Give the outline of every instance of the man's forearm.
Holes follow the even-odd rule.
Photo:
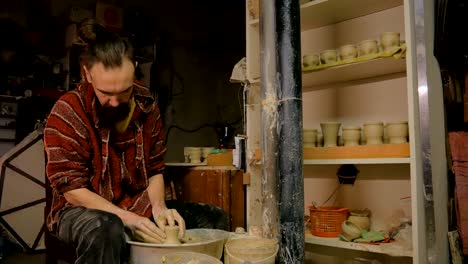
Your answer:
[[[157,174],[149,179],[149,185],[147,189],[150,201],[153,208],[153,213],[155,210],[158,215],[162,210],[167,209],[166,207],[165,200],[165,190],[164,179],[162,174]]]
[[[125,224],[127,219],[135,214],[125,210],[118,207],[102,197],[91,191],[85,188],[81,188],[66,192],[64,195],[66,200],[73,205],[77,206],[81,206],[92,209],[96,209],[112,213],[120,217]]]

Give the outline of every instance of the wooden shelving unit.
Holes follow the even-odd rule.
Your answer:
[[[347,242],[339,240],[338,238],[327,238],[314,236],[307,232],[306,231],[305,239],[306,243],[317,245],[326,246],[343,249],[347,249],[361,251],[366,252],[379,253],[397,257],[412,257],[413,255],[412,250],[411,250],[397,242],[383,243],[379,245],[374,245],[362,243]]]
[[[366,61],[343,65],[336,66],[315,71],[304,72],[302,80],[303,84],[303,92],[309,91],[323,89],[329,85],[341,83],[341,84],[349,82],[378,77],[388,76],[396,74],[406,74],[406,61],[403,59],[395,59],[392,57],[388,58],[379,58]]]
[[[409,121],[409,143],[397,147],[389,145],[304,149],[303,155],[304,195],[305,212],[312,201],[321,202],[330,201],[328,205],[335,205],[355,209],[371,209],[371,230],[388,230],[389,223],[395,214],[401,213],[403,218],[412,219],[412,250],[396,242],[377,246],[339,241],[335,238],[321,238],[306,234],[306,243],[310,245],[320,245],[336,251],[337,258],[332,260],[329,255],[314,252],[314,263],[343,263],[343,249],[353,250],[357,256],[370,252],[390,256],[391,260],[383,263],[427,263],[425,208],[422,164],[425,159],[421,154],[419,122],[421,113],[418,108],[419,88],[416,81],[422,73],[416,71],[420,51],[416,53],[415,32],[415,18],[414,2],[407,0],[388,0],[384,1],[366,0],[345,1],[339,0],[312,0],[300,6],[301,30],[301,55],[318,54],[323,50],[336,49],[345,44],[357,44],[366,39],[378,40],[382,32],[400,32],[400,41],[406,45],[406,54],[398,59],[392,57],[372,59],[302,73],[302,87],[303,129],[320,129],[320,122],[340,122],[343,126],[359,126],[368,121],[381,121],[385,123],[398,120]],[[250,18],[246,2],[247,75],[250,82],[247,109],[247,150],[251,177],[248,189],[248,224],[262,226],[262,202],[261,123],[262,100],[260,95],[261,57],[259,20]],[[353,185],[347,185],[338,189],[335,199],[326,199],[337,189],[336,168],[342,164],[369,164],[359,167],[359,176]],[[431,127],[443,122],[443,117],[431,117]],[[436,139],[431,128],[428,132],[432,141]],[[437,165],[441,172],[445,165],[443,160]],[[431,109],[444,109],[431,103]],[[447,204],[433,200],[442,208]],[[441,216],[440,223],[448,221],[445,216]],[[440,81],[432,83],[434,87],[440,87]],[[428,61],[434,64],[432,56],[428,55]],[[432,166],[439,161],[432,159]],[[445,139],[436,137],[441,143]],[[443,153],[443,147],[436,149]]]

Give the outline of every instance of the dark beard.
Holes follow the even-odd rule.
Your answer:
[[[99,102],[97,105],[97,113],[99,120],[100,125],[104,127],[111,128],[115,127],[115,126],[118,122],[123,120],[127,118],[129,114],[130,110],[130,106],[129,103],[120,103],[117,107],[107,106],[102,106]]]

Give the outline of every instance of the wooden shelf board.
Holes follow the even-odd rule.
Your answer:
[[[328,85],[360,80],[406,72],[406,61],[403,59],[396,59],[392,57],[387,58],[380,58],[349,64],[341,65],[314,71],[303,72],[302,76],[303,90],[307,91],[323,89],[324,87]]]
[[[383,1],[367,0],[355,0],[351,1],[331,0],[313,0],[300,6],[301,7],[301,31],[304,31],[337,23],[381,11],[402,5],[403,5],[403,0],[387,0]],[[254,19],[249,21],[249,25],[254,26],[259,26],[259,19]]]
[[[312,0],[311,2],[301,5],[301,31],[304,31],[333,24],[374,13],[395,7],[403,5],[403,0],[387,0],[383,1],[367,0],[355,0],[351,1],[333,0]]]
[[[377,253],[384,254],[397,257],[412,257],[412,251],[404,247],[397,242],[383,243],[380,245],[374,245],[359,243],[347,242],[341,241],[337,238],[329,238],[319,237],[311,235],[307,230],[304,238],[306,243],[311,244],[331,247],[361,251]]]
[[[409,150],[409,144],[408,143],[404,144],[392,144],[370,145],[348,146],[330,147],[326,147],[304,148],[304,159],[317,160],[346,159],[371,159],[402,158],[409,158],[410,155]]]
[[[392,164],[409,163],[410,152],[408,143],[403,144],[392,144],[370,145],[349,146],[327,147],[322,147],[304,148],[303,156],[304,160],[304,164],[354,164],[353,161],[357,164]],[[256,149],[253,158],[254,161],[261,161],[262,157],[261,149]]]
[[[407,164],[411,163],[409,158],[367,158],[365,159],[308,159],[304,160],[304,165],[323,165],[344,164]]]

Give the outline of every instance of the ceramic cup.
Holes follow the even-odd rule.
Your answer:
[[[311,55],[307,55],[303,56],[303,66],[305,67],[314,66],[318,66],[320,62],[319,56],[317,54],[313,54]]]
[[[320,60],[322,64],[326,64],[335,63],[337,60],[337,54],[336,50],[325,50],[320,53]]]
[[[341,124],[342,123],[336,122],[325,122],[320,124],[321,126],[324,142],[324,147],[335,147],[337,146],[338,134]]]
[[[344,146],[355,146],[359,145],[359,141],[361,137],[361,128],[359,127],[343,127],[343,131],[342,133],[344,141]]]
[[[383,122],[369,122],[364,124],[364,132],[366,139],[366,144],[369,145],[374,145],[383,144],[383,135],[384,131]]]
[[[201,148],[201,149],[203,161],[205,161],[206,160],[208,156],[211,152],[213,148],[214,147],[205,147]]]
[[[200,163],[201,161],[202,153],[202,149],[198,147],[192,147],[194,148],[190,148],[190,163]]]
[[[357,49],[355,45],[351,44],[349,45],[345,45],[340,47],[339,52],[341,60],[345,60],[352,59],[357,57]]]
[[[303,132],[303,143],[304,147],[314,147],[316,146],[317,130],[318,129],[304,129]]]
[[[190,149],[192,148],[188,147],[184,147],[184,161],[185,163],[189,163],[190,161]]]
[[[348,241],[352,241],[352,240],[357,238],[361,236],[361,233],[365,230],[363,230],[358,226],[351,222],[347,220],[343,222],[341,226],[342,234]]]
[[[380,42],[382,46],[384,52],[386,52],[392,49],[393,48],[398,47],[400,44],[400,33],[398,32],[385,32],[380,35]]]
[[[359,45],[359,52],[360,56],[368,55],[378,53],[378,48],[377,41],[375,40],[363,40],[365,41],[361,41]]]
[[[389,139],[389,143],[392,144],[402,144],[407,142],[408,132],[408,122],[404,121],[400,121],[402,122],[390,122],[387,124],[386,131]]]
[[[368,216],[359,216],[351,215],[348,217],[348,221],[354,224],[360,228],[361,229],[365,231],[369,230],[370,226],[370,220]]]
[[[317,132],[317,137],[316,146],[319,147],[323,147],[323,134],[321,132]]]

